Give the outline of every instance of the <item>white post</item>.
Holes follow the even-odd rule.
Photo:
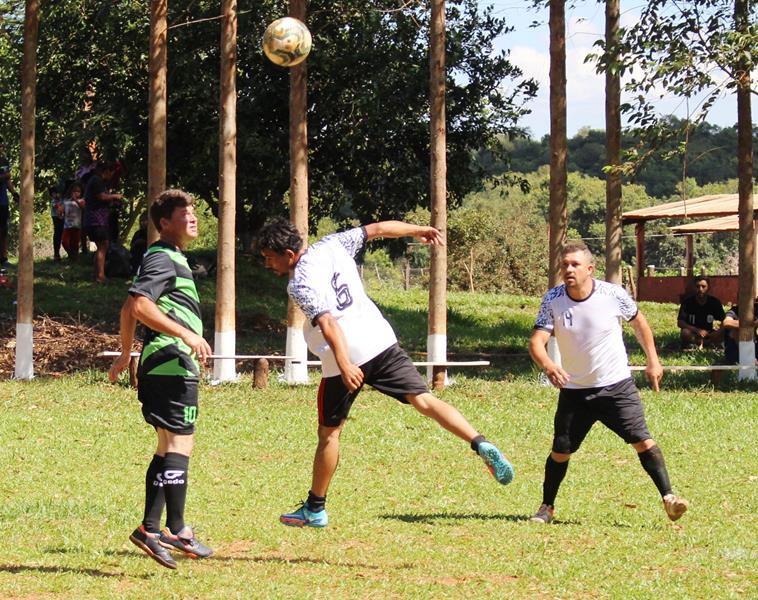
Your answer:
[[[754,368],[740,369],[738,372],[738,380],[752,380],[756,379],[755,358],[755,344],[751,341],[739,341],[739,362],[740,366],[752,367]]]
[[[309,383],[307,364],[307,345],[304,338],[302,327],[287,327],[285,356],[294,356],[296,359],[288,359],[285,361],[284,374],[284,380],[290,384],[305,384]]]
[[[431,362],[447,362],[447,334],[430,334],[427,338],[427,360]],[[434,366],[427,366],[427,379],[432,386],[434,382]],[[448,376],[447,370],[445,370],[444,377],[444,386],[448,386],[450,383]]]

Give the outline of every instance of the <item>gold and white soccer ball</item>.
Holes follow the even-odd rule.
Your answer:
[[[306,25],[294,17],[283,17],[272,22],[266,29],[263,36],[262,43],[264,52],[271,61],[279,66],[290,67],[298,64],[305,60],[311,50],[312,44],[312,37]]]

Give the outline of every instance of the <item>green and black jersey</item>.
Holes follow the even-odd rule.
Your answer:
[[[160,240],[151,245],[145,254],[140,269],[129,291],[133,295],[141,295],[153,301],[169,318],[197,334],[202,336],[202,324],[199,299],[193,278],[185,255],[173,246]],[[145,327],[146,331],[138,375],[160,375],[191,378],[199,378],[199,364],[189,348],[178,338]]]

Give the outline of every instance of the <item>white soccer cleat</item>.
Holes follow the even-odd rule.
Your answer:
[[[667,494],[663,499],[664,508],[668,517],[672,521],[677,521],[688,509],[689,504],[687,500],[673,494]]]

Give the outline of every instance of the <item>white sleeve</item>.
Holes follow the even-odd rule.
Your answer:
[[[615,293],[614,295],[618,303],[621,314],[625,321],[630,321],[635,318],[638,313],[638,308],[636,303],[634,300],[624,288],[616,285],[613,289]]]
[[[328,243],[338,242],[348,253],[353,258],[361,251],[367,240],[366,228],[361,226],[342,232],[329,235],[321,240]]]
[[[555,297],[554,290],[549,290],[545,295],[540,306],[537,318],[534,327],[536,329],[540,329],[552,332],[554,328],[554,317],[552,307],[552,299]]]

